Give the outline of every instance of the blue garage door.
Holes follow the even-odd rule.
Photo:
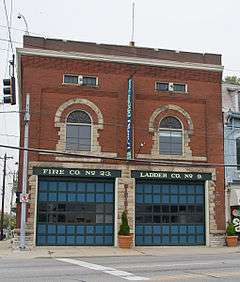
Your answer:
[[[136,239],[136,245],[205,245],[205,219],[204,212],[205,208],[204,199],[204,183],[168,183],[146,182],[136,181]]]
[[[37,245],[113,245],[114,241],[114,185],[113,181],[83,180],[83,181],[74,179],[54,180],[40,177],[38,189],[37,238]]]

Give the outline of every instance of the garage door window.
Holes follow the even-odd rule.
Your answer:
[[[71,180],[67,181],[62,181],[40,180],[39,184],[38,199],[37,232],[37,245],[113,245],[114,203],[114,184],[110,182],[83,181],[79,182]]]
[[[138,182],[136,188],[136,245],[203,245],[205,241],[204,229],[205,231],[204,198],[204,187],[202,184],[166,183],[148,183]]]

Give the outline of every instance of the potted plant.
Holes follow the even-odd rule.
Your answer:
[[[236,236],[236,232],[235,227],[233,223],[229,223],[226,229],[226,243],[228,247],[233,247],[237,246],[238,236]]]
[[[126,212],[125,210],[122,214],[121,219],[121,223],[120,228],[118,234],[118,246],[121,248],[131,248],[132,246],[132,234],[130,234],[130,228],[128,224],[128,221]]]

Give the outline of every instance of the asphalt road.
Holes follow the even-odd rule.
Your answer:
[[[45,281],[49,282],[62,281],[70,282],[75,281],[83,282],[134,281],[228,281],[240,281],[240,252],[226,254],[201,254],[196,255],[192,254],[183,254],[164,256],[150,256],[146,255],[136,256],[106,257],[90,257],[59,258],[9,259],[0,258],[0,282],[10,281],[27,282],[34,282]]]

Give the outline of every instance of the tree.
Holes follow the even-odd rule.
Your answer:
[[[225,83],[235,84],[236,85],[240,85],[240,78],[239,78],[236,76],[226,76],[224,80]]]
[[[11,214],[6,213],[4,214],[3,227],[5,229],[10,229],[12,230],[16,228],[16,217],[15,215],[11,215]]]
[[[122,214],[121,219],[122,223],[121,221],[120,229],[118,233],[120,235],[125,235],[125,236],[130,234],[130,228],[128,224],[128,221],[126,212],[124,211]]]

